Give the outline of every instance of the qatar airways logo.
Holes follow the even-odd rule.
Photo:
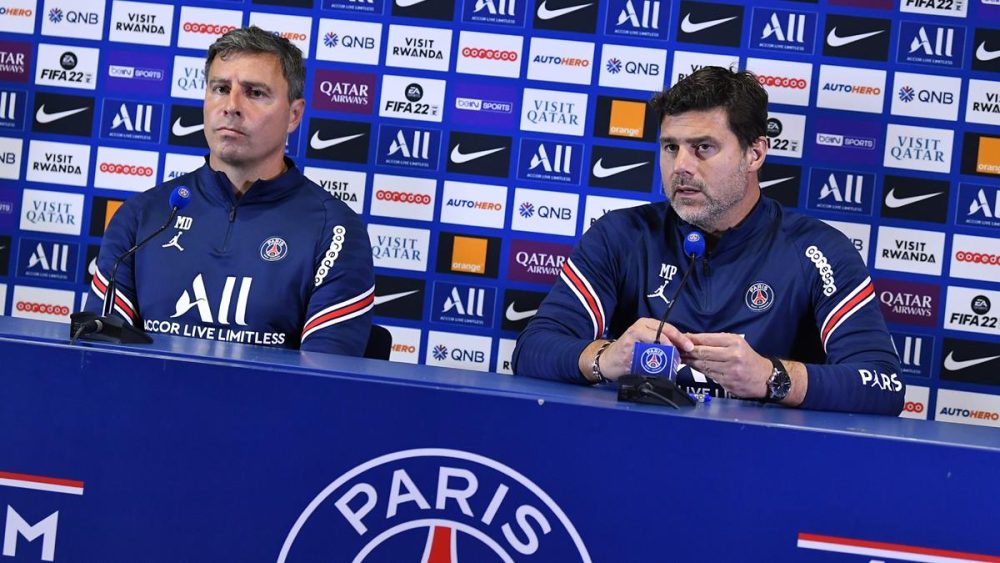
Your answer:
[[[426,448],[393,452],[364,462],[337,477],[310,501],[287,535],[277,559],[278,563],[291,563],[319,552],[358,561],[371,557],[377,559],[398,551],[400,546],[413,545],[415,559],[430,561],[479,560],[591,562],[590,555],[575,526],[555,500],[524,474],[496,460],[461,450]]]

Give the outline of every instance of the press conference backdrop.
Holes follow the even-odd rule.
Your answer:
[[[909,384],[905,416],[1000,427],[1000,0],[768,0],[749,2],[652,0],[190,0],[182,4],[112,0],[0,0],[0,314],[65,322],[85,296],[102,234],[114,212],[129,195],[200,166],[206,151],[200,106],[205,49],[221,32],[251,23],[287,37],[307,56],[307,114],[286,149],[308,176],[363,215],[368,223],[377,273],[376,320],[394,333],[392,360],[509,373],[513,342],[555,279],[575,240],[607,211],[661,199],[654,119],[644,104],[651,93],[704,65],[738,65],[755,71],[770,95],[769,156],[761,178],[765,194],[835,226],[850,238],[869,267]]]

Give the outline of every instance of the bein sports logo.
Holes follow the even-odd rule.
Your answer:
[[[302,512],[287,535],[278,558],[278,563],[297,561],[298,557],[326,553],[339,559],[358,561],[377,559],[436,561],[449,562],[458,560],[547,561],[591,561],[589,554],[573,524],[551,497],[525,476],[511,468],[490,458],[459,450],[429,448],[393,452],[365,462],[344,473],[323,489]]]

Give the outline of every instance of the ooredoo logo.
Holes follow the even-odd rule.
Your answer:
[[[236,26],[191,22],[185,22],[182,27],[183,31],[192,33],[216,35],[221,35],[233,30]]]
[[[15,310],[24,313],[30,313],[50,315],[67,316],[70,312],[69,307],[62,305],[56,305],[48,303],[41,303],[26,301],[18,301],[15,305]]]
[[[757,75],[758,82],[763,86],[780,87],[794,89],[805,89],[808,87],[808,83],[805,79],[797,78],[792,78],[779,76]]]
[[[380,190],[376,192],[376,199],[383,201],[387,201],[407,203],[422,205],[429,205],[432,201],[431,195],[385,190]]]
[[[99,167],[100,171],[105,173],[146,177],[152,177],[155,172],[152,167],[144,166],[127,165],[107,162],[102,162]]]
[[[338,477],[315,497],[297,519],[287,536],[278,557],[278,563],[295,562],[298,555],[323,553],[356,561],[412,550],[414,557],[427,561],[477,560],[532,561],[591,561],[589,553],[574,525],[553,498],[527,477],[509,466],[487,457],[461,450],[426,448],[393,452],[362,463]]]
[[[462,48],[462,56],[470,58],[492,60],[509,61],[513,62],[518,60],[519,56],[517,52],[512,50],[486,49],[471,47]]]

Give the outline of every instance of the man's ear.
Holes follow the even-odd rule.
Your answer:
[[[304,105],[305,103],[303,98],[299,98],[290,104],[290,116],[287,131],[288,133],[292,133],[300,124],[304,113]]]
[[[768,148],[768,142],[766,137],[762,136],[756,139],[747,149],[746,156],[748,167],[748,171],[755,172],[761,168],[764,162]]]

